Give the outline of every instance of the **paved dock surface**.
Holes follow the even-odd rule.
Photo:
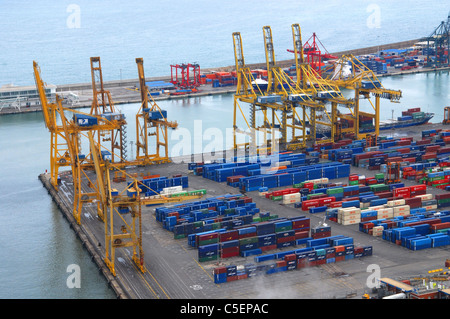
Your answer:
[[[222,284],[214,284],[212,271],[216,266],[254,264],[253,256],[247,257],[234,257],[211,262],[198,262],[196,249],[187,244],[187,239],[174,239],[173,233],[166,230],[155,219],[154,208],[142,206],[143,245],[146,271],[142,273],[131,260],[132,251],[128,248],[116,249],[116,277],[107,279],[116,285],[121,298],[144,299],[262,299],[343,298],[351,296],[358,298],[370,290],[367,286],[367,281],[370,274],[369,265],[376,264],[381,268],[381,276],[394,278],[423,274],[432,269],[441,268],[445,260],[449,255],[449,248],[445,247],[414,251],[358,231],[358,225],[345,226],[327,221],[332,230],[332,235],[342,235],[353,237],[355,245],[373,245],[373,255],[366,257],[268,275],[264,275]],[[206,197],[227,194],[239,194],[238,189],[194,175],[188,171],[187,163],[192,160],[185,158],[185,163],[173,163],[143,167],[130,167],[127,172],[143,176],[153,174],[164,176],[181,174],[189,176],[189,190],[198,189],[207,189]],[[88,240],[93,249],[92,254],[97,255],[100,267],[104,254],[104,224],[96,218],[96,205],[84,205],[79,233],[85,236],[80,240]],[[245,194],[251,197],[261,211],[268,211],[281,217],[308,216],[311,220],[311,226],[317,225],[324,220],[324,213],[314,214],[261,197],[255,192],[249,192]],[[70,215],[73,197],[73,186],[70,174],[63,174],[59,190],[55,195],[64,211]],[[437,123],[419,128],[396,130],[392,132],[382,132],[381,135],[413,136],[418,139],[421,131],[430,128],[443,127]],[[372,177],[376,172],[352,166],[352,172]],[[434,188],[427,188],[428,193],[435,194],[445,192]],[[406,180],[402,180],[408,186],[416,183]],[[348,183],[346,178],[332,181]],[[49,177],[44,175],[40,177],[45,182]],[[108,272],[103,265],[104,274],[108,277]],[[118,220],[114,226],[120,227]],[[267,253],[283,251],[279,249]],[[82,186],[88,191],[87,185]]]

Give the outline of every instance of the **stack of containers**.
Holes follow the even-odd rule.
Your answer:
[[[437,200],[437,205],[439,208],[446,207],[450,206],[450,193],[448,194],[439,194],[435,195],[435,199]]]
[[[347,208],[342,208],[338,209],[338,217],[337,221],[339,224],[346,225],[356,224],[360,222],[361,222],[361,208],[349,207]]]
[[[331,228],[332,227],[323,225],[323,226],[316,227],[311,229],[311,237],[314,239],[329,237],[331,237]]]
[[[301,196],[302,195],[298,192],[299,193],[287,194],[283,195],[282,199],[283,203],[284,204],[286,205],[300,202]]]
[[[240,256],[245,257],[253,255],[258,255],[265,251],[294,246],[304,244],[309,237],[309,232],[310,222],[308,218],[302,217],[297,217],[289,219],[282,219],[256,223],[246,226],[242,226],[232,230],[219,229],[216,233],[211,232],[196,234],[191,241],[197,243],[197,246],[191,243],[192,246],[198,247],[199,253],[199,261],[208,261],[217,259],[218,257],[225,258]]]

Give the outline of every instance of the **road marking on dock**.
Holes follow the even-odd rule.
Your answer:
[[[200,263],[192,257],[192,258],[197,264],[207,275],[212,281],[213,279],[209,273],[204,269],[202,265],[198,264]],[[182,249],[186,251],[186,253],[189,253],[183,246],[179,245]]]
[[[157,298],[159,299],[159,297],[155,291],[153,289],[150,284],[145,278],[141,271],[135,264],[128,255],[127,257],[133,266],[136,270],[137,273],[139,274],[146,284]],[[167,298],[167,299],[171,299],[164,290],[159,283],[147,268],[144,265],[145,273],[148,273],[154,281],[156,283]]]

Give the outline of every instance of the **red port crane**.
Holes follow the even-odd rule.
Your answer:
[[[200,86],[201,83],[200,78],[200,67],[197,63],[189,64],[183,64],[171,65],[171,83],[181,88],[194,88]]]
[[[315,32],[303,46],[303,50],[306,57],[306,62],[320,75],[322,75],[321,67],[324,60],[333,59],[338,59],[338,57],[333,55],[329,53],[318,38]],[[294,53],[294,50],[289,49],[286,51]]]

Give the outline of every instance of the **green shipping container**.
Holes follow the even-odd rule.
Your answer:
[[[185,191],[183,192],[172,194],[170,194],[170,197],[179,197],[188,195],[188,192]]]
[[[199,258],[199,262],[204,262],[209,261],[216,260],[218,259],[218,255],[216,253],[216,255],[205,257]]]
[[[276,227],[275,229],[275,233],[280,232],[289,231],[287,230],[292,230],[292,226],[284,226],[282,227]]]
[[[213,230],[221,228],[221,223],[219,222],[214,222],[216,223],[212,223],[212,228]]]
[[[283,199],[283,196],[272,196],[272,200],[275,201],[279,201]]]
[[[218,243],[219,241],[218,236],[217,238],[213,238],[206,240],[199,241],[198,246],[203,246],[211,244]]]
[[[342,190],[344,189],[340,187],[338,188],[327,189],[327,193],[328,195],[339,194],[345,192]]]
[[[245,245],[253,243],[257,243],[258,241],[258,237],[254,236],[256,237],[251,237],[239,239],[239,245]]]

